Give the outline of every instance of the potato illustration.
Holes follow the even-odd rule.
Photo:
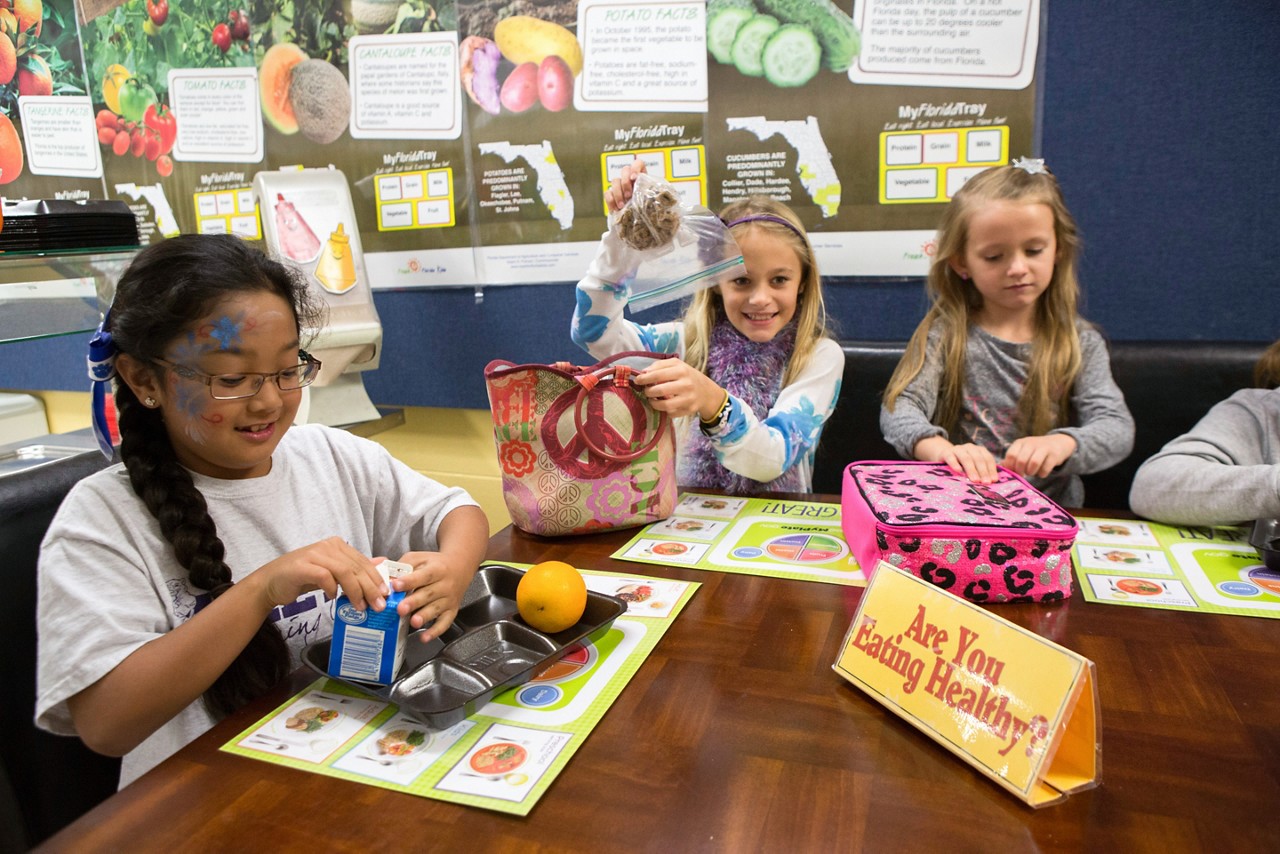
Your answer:
[[[500,99],[502,106],[512,112],[523,112],[538,102],[538,65],[532,61],[519,64],[508,75],[501,88]]]
[[[575,34],[559,24],[526,15],[515,15],[503,19],[495,26],[493,38],[505,58],[516,64],[528,62],[539,63],[548,56],[555,55],[563,58],[574,76],[581,72],[583,63],[582,51]]]
[[[538,67],[537,86],[539,100],[544,108],[553,112],[562,110],[572,103],[574,82],[573,74],[566,62],[558,56],[550,55],[543,59]]]

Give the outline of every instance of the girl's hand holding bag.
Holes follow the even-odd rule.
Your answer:
[[[615,355],[587,368],[564,363],[518,365],[498,359],[486,365],[485,372],[505,501],[514,526],[530,533],[549,536],[586,533],[648,524],[669,517],[677,501],[675,432],[666,413],[656,411],[633,381],[634,375],[668,354],[629,352]]]

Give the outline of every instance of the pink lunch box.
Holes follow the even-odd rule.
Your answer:
[[[981,603],[1060,601],[1070,597],[1072,587],[1070,551],[1078,530],[1076,519],[1014,472],[999,466],[997,482],[979,485],[951,471],[945,464],[909,461],[860,461],[846,466],[842,487],[842,527],[851,549],[868,579],[881,559],[966,599]]]

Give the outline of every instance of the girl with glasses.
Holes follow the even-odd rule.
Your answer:
[[[43,543],[39,567],[37,723],[54,732],[79,735],[95,751],[123,757],[122,786],[212,726],[217,719],[273,686],[298,665],[304,645],[329,637],[338,587],[360,608],[384,609],[390,591],[373,567],[385,556],[413,565],[413,574],[391,581],[395,590],[413,590],[397,608],[426,642],[447,630],[488,544],[486,516],[464,491],[433,482],[398,462],[376,443],[321,425],[293,426],[303,387],[314,380],[320,365],[302,349],[303,330],[319,328],[319,319],[303,279],[233,236],[186,235],[141,250],[119,281],[113,304],[91,346],[91,374],[101,387],[114,376],[122,462],[81,481],[64,501]]]

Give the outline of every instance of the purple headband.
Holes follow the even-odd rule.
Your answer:
[[[793,224],[785,219],[776,215],[768,214],[754,214],[735,219],[725,223],[726,228],[731,228],[734,226],[755,221],[766,221],[776,223],[784,226],[790,230],[807,243],[807,239],[804,233]]]

